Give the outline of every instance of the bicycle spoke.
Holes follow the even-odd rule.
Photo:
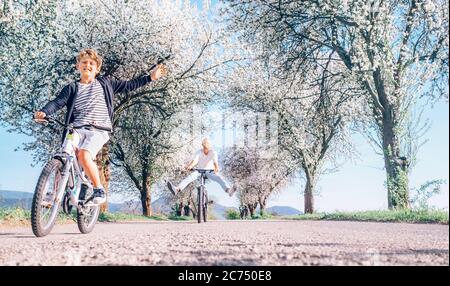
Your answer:
[[[31,214],[32,229],[34,234],[38,237],[46,236],[51,230],[55,222],[59,207],[59,203],[56,204],[58,187],[62,184],[61,169],[62,164],[58,159],[53,159],[47,163],[42,171],[37,184],[35,194],[33,200]]]
[[[41,213],[41,221],[45,224],[46,228],[51,221],[51,220],[55,205],[56,193],[58,189],[60,182],[61,176],[59,170],[55,170],[53,174],[49,178],[45,185],[44,192],[45,196],[42,197],[41,206],[42,204]]]

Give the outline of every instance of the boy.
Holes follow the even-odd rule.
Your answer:
[[[114,101],[114,94],[122,92],[129,92],[143,86],[149,82],[154,81],[167,74],[167,70],[163,65],[159,65],[151,71],[151,74],[142,76],[129,81],[116,80],[109,77],[97,77],[101,69],[102,63],[102,59],[94,49],[85,49],[78,54],[76,68],[80,74],[80,80],[69,84],[64,87],[56,99],[49,102],[39,111],[35,112],[34,117],[36,121],[43,120],[65,106],[67,107],[67,111],[65,119],[65,124],[73,123],[73,127],[78,127],[74,133],[74,141],[76,144],[76,156],[84,171],[93,184],[94,190],[94,203],[99,204],[106,202],[106,195],[100,181],[99,172],[95,163],[94,159],[105,143],[109,142],[109,134],[112,130],[112,125],[114,113],[113,103]]]

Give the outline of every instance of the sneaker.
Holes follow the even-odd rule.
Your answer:
[[[105,202],[106,202],[106,195],[103,189],[95,189],[94,187],[93,202],[95,204],[101,204]]]
[[[174,196],[178,194],[179,190],[178,188],[173,185],[169,180],[167,183],[167,185],[168,187],[171,192]]]
[[[229,194],[230,197],[234,196],[233,195],[237,190],[235,186],[232,187],[225,190],[225,192]]]

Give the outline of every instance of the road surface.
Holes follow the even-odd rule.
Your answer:
[[[180,266],[193,265],[386,265],[449,265],[449,225],[358,222],[330,221],[254,221],[214,221],[203,224],[192,222],[158,221],[111,223],[98,223],[92,233],[85,235],[79,233],[76,224],[56,225],[51,234],[43,238],[34,238],[30,227],[10,227],[0,226],[0,265],[176,265]]]

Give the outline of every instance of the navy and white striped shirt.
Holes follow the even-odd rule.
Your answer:
[[[106,104],[104,92],[102,87],[100,83],[95,79],[92,83],[86,84],[78,82],[78,92],[74,104],[74,108],[73,112],[74,118],[74,126],[88,125],[92,125],[112,129],[111,119],[108,113],[108,109]]]

